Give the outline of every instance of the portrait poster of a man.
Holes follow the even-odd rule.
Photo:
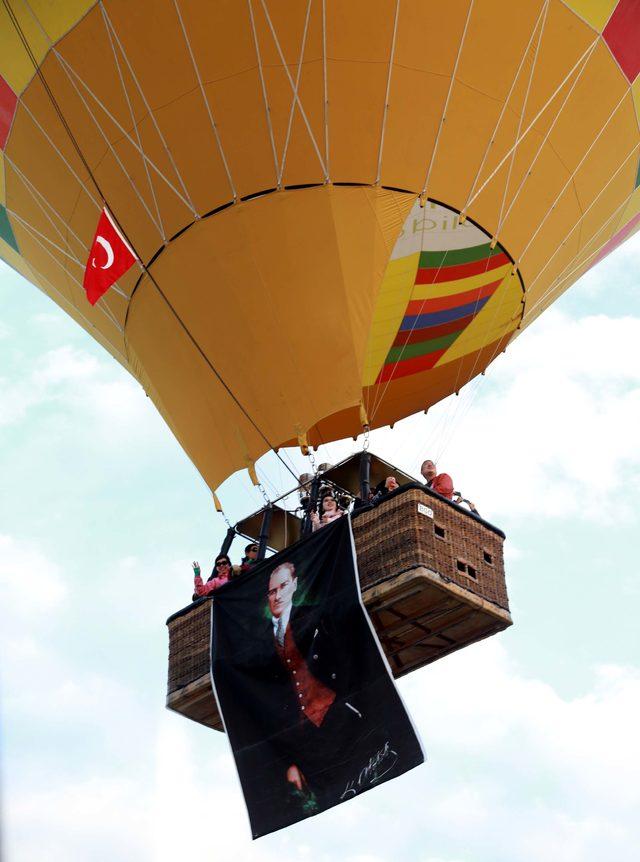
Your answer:
[[[404,707],[361,601],[350,518],[345,517],[258,565],[217,593],[212,606],[212,681],[236,763],[248,811],[254,839],[347,800],[424,762],[422,747]]]

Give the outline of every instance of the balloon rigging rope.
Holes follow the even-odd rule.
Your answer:
[[[77,242],[82,251],[85,252],[85,244],[79,236],[68,223],[64,217],[57,211],[13,161],[5,151],[4,158],[39,207],[58,235],[67,245],[70,251],[69,237],[65,236],[46,210],[44,205],[60,220],[65,227],[67,231]],[[125,295],[118,287],[118,291],[124,296]]]
[[[545,143],[548,139],[560,115],[563,108],[576,87],[577,83],[585,70],[589,60],[598,42],[597,37],[583,54],[578,62],[582,64],[552,122],[527,171],[524,172],[524,176],[511,202],[506,214],[502,218],[502,207],[501,214],[496,232],[496,236],[500,233],[503,226],[536,162]],[[624,95],[605,122],[602,128],[574,170],[550,208],[544,216],[542,221],[528,242],[523,252],[520,256],[520,261],[529,248],[545,222],[567,188],[595,144],[609,124],[612,118],[617,111],[624,98]],[[594,199],[585,212],[581,213],[581,218],[576,222],[569,233],[555,251],[551,258],[548,259],[545,265],[525,292],[525,296],[530,293],[531,289],[542,273],[547,267],[551,260],[564,245],[569,236],[582,224],[587,213],[614,178],[638,147],[637,143],[630,154],[626,158],[622,164],[616,171],[614,176],[610,177],[605,185]],[[549,294],[559,286],[556,282],[560,279],[560,283],[562,283],[562,277],[568,267],[567,266],[550,287],[528,312],[529,316],[534,311]],[[458,419],[461,421],[466,417],[475,399],[481,381],[478,381],[469,398],[463,407],[463,411]],[[445,441],[443,433],[443,442],[441,450],[437,457],[446,449],[453,436],[453,432],[451,428],[447,428],[448,437]],[[502,339],[498,339],[487,364],[487,366],[492,363],[496,355]],[[464,386],[472,379],[478,359],[477,355],[473,367]],[[544,27],[544,22],[543,22],[536,52],[536,60],[542,36],[542,31]],[[572,270],[564,279],[565,280],[585,263],[584,262]],[[457,402],[454,417],[455,419],[461,405]],[[578,64],[575,64],[569,74],[573,74]],[[601,232],[604,226],[600,226],[594,236]],[[575,256],[568,265],[569,267],[575,260]],[[562,85],[567,81],[569,76],[566,76]],[[520,139],[520,129],[517,135],[517,139]],[[508,180],[505,187],[505,197],[508,184]],[[531,84],[532,71],[528,86]],[[497,308],[494,318],[497,316],[498,310]],[[513,156],[511,160],[511,165],[513,165]],[[605,225],[611,220],[609,218]]]
[[[311,6],[312,0],[308,0],[298,65],[295,84],[294,93],[290,109],[285,140],[283,148],[282,158],[278,174],[278,188],[282,186],[283,175],[289,146],[292,127],[301,74],[305,48],[306,44]]]
[[[432,152],[423,187],[420,197],[423,198],[426,192],[435,160],[441,133],[445,119],[465,41],[474,4],[474,0],[470,0],[464,26],[454,64],[452,69],[450,82]],[[392,368],[381,394],[375,397],[372,412],[369,418],[371,423],[380,407],[395,373],[397,367],[403,356],[425,304],[426,298],[422,303],[420,312],[416,315],[410,331]],[[426,216],[425,203],[422,199],[423,209],[423,220],[421,240],[421,253],[424,249],[424,224]],[[440,263],[432,284],[435,282],[448,254],[446,249],[444,255]],[[395,29],[397,25],[399,10],[396,6],[396,15],[394,27],[394,45],[395,43]],[[389,79],[387,83],[387,101],[391,73],[389,70]]]
[[[625,159],[596,196],[591,203],[583,213],[580,219],[576,220],[571,230],[548,259],[530,284],[528,290],[530,291],[545,271],[550,263],[555,257],[575,230],[582,225],[587,214],[617,175],[625,166],[631,157],[635,155],[640,143],[636,143],[633,148]],[[618,214],[621,209],[625,207],[636,192],[634,188],[614,211],[612,215],[596,231],[590,238],[589,242]],[[573,264],[578,255],[584,248],[584,246],[569,262],[562,271],[559,277],[565,272],[567,268]]]
[[[271,118],[271,111],[268,98],[264,76],[262,61],[255,23],[253,8],[251,0],[247,0],[252,31],[258,66],[266,118],[268,127],[273,158],[276,182],[278,182],[278,162],[274,135]]]
[[[567,269],[574,263],[578,255],[574,257],[535,304],[528,309],[527,315],[530,322],[532,322],[535,310],[547,299],[549,295],[558,289],[562,283],[583,267],[605,247],[610,240],[609,236],[596,250],[592,252],[577,265],[567,273]],[[592,242],[594,238],[607,229],[608,225],[619,215],[634,193],[631,193],[616,209],[603,225],[599,227],[585,243],[582,250]],[[479,377],[476,381],[476,385],[472,391],[469,399],[465,404],[459,420],[460,425],[471,409],[476,397],[483,378]],[[452,432],[437,457],[441,457],[453,437]],[[498,342],[488,363],[489,366],[495,358],[499,344]],[[597,198],[602,193],[603,189],[594,200],[590,206],[591,207]],[[639,145],[634,146],[634,152]],[[530,285],[528,292],[532,289]]]
[[[118,155],[80,91],[73,75],[134,148],[184,204],[188,208],[197,216],[191,205],[138,145],[58,51],[51,41],[48,34],[27,0],[22,0],[29,13],[47,41],[53,53],[115,159],[121,168],[137,197],[161,236],[162,232],[132,179],[124,167]],[[63,117],[56,100],[32,51],[8,0],[2,0],[5,6],[40,79],[62,122],[95,186],[100,191],[95,177],[79,148],[68,124]],[[143,100],[145,95],[141,93]],[[100,196],[105,200],[101,192]]]
[[[489,154],[491,148],[495,142],[495,139],[507,108],[534,39],[539,24],[542,16],[548,5],[548,0],[543,0],[538,17],[536,20],[526,47],[500,112],[492,133],[490,137],[473,181],[465,203],[460,213],[466,216],[467,209],[469,205],[476,186]]]
[[[473,191],[494,139],[510,98],[536,34],[538,31],[538,37],[532,65],[529,75],[516,135],[516,144],[512,147],[508,174],[503,193],[498,222],[498,227],[494,233],[497,238],[500,226],[504,223],[503,214],[515,159],[516,148],[520,137],[545,26],[550,0],[545,0],[542,6],[502,109],[468,196],[467,201],[474,200]],[[458,419],[461,403],[450,401],[431,436],[441,437],[441,452],[446,448],[446,440],[451,438],[452,430]],[[584,69],[596,43],[592,43],[589,52],[582,55],[582,66],[563,103],[568,99]],[[504,301],[504,291],[485,330],[491,331]],[[479,353],[474,359],[473,365],[463,387],[470,382],[474,375],[479,359]],[[456,380],[453,388],[457,395],[459,383],[463,362],[459,362],[456,374]],[[500,337],[496,342],[489,364],[493,361],[501,341]],[[520,190],[519,188],[509,208],[509,213]],[[559,116],[559,111],[552,126],[552,128]],[[488,258],[485,273],[490,259]],[[467,405],[464,416],[469,408]],[[533,163],[539,154],[539,149]],[[465,212],[468,202],[463,209]]]
[[[323,63],[323,117],[325,145],[325,156],[326,182],[330,182],[329,131],[329,112],[328,89],[327,60],[326,33],[326,0],[322,0],[322,41]]]
[[[574,90],[585,70],[598,42],[598,37],[593,42],[590,52],[585,58],[580,70],[573,81],[557,111],[553,120],[542,139],[534,157],[526,170],[518,187],[503,218],[499,220],[495,235],[500,235],[507,220],[523,188],[533,171],[535,165],[552,132],[563,113],[566,105]]]
[[[273,37],[283,68],[292,90],[294,100],[297,104],[311,141],[313,147],[321,166],[325,180],[326,182],[328,178],[327,170],[325,165],[312,129],[296,87],[291,76],[290,72],[268,10],[265,0],[260,0],[263,11]],[[251,20],[257,49],[257,37],[251,4],[251,0],[248,0],[251,13]],[[275,143],[274,145],[274,156],[275,154]]]
[[[375,184],[378,185],[381,179],[381,171],[386,123],[388,114],[390,89],[396,42],[400,5],[400,0],[396,0],[396,5],[392,38],[391,44],[387,79],[381,128],[377,167]]]
[[[40,80],[53,107],[76,152],[92,181],[101,199],[105,199],[99,184],[88,163],[54,96],[23,31],[16,17],[10,2],[10,0],[2,0],[8,15],[34,67],[36,74]]]
[[[199,215],[193,203],[186,185],[170,148],[167,143],[152,109],[139,82],[132,65],[123,46],[116,30],[108,17],[105,7],[101,1],[100,5],[105,19],[109,23],[111,30],[126,63],[130,74],[136,86],[150,118],[163,146],[187,201],[189,207],[195,219],[199,219]],[[85,87],[95,99],[94,95],[84,82],[82,82]],[[140,148],[141,155],[143,153],[142,147]],[[121,130],[126,133],[124,129]]]
[[[69,252],[32,226],[32,225],[16,212],[7,206],[6,211],[25,229],[52,258],[57,264],[61,266],[61,264],[42,242],[43,240],[61,254],[70,260],[84,270],[84,265]],[[82,287],[81,283],[65,268],[65,274],[80,287]],[[123,330],[119,323],[115,323],[122,334]],[[126,295],[120,290],[117,292],[126,299]],[[105,306],[108,307],[105,300]]]
[[[47,277],[37,270],[33,264],[29,263],[29,270],[36,275],[39,280],[48,285],[49,289],[59,296],[63,302],[69,304],[73,309],[73,313],[79,317],[85,322],[87,330],[96,329],[96,324],[89,320],[75,305],[70,298],[64,295]],[[110,350],[121,360],[122,364],[126,366],[128,360],[126,356],[114,346],[110,344]],[[38,282],[32,282],[39,290],[47,295]],[[108,317],[99,303],[96,307]]]
[[[194,70],[215,138],[231,190],[234,202],[237,200],[237,193],[230,169],[222,144],[218,129],[213,116],[209,101],[207,97],[195,56],[179,6],[178,0],[174,0],[174,4]]]
[[[626,90],[613,109],[605,122],[568,178],[564,185],[547,211],[536,229],[533,233],[519,257],[519,264],[523,260],[532,244],[545,223],[554,210],[561,197],[569,186],[573,181],[577,173],[595,145],[607,128],[613,118],[622,104],[629,94]]]
[[[517,78],[525,58],[529,52],[536,30],[538,34],[532,63],[520,112],[515,138],[516,143],[520,138],[522,129],[544,33],[550,1],[546,0],[539,16],[514,82]],[[438,427],[440,436],[440,452],[446,449],[445,441],[451,438],[453,430],[459,418],[461,401],[450,400]],[[496,242],[503,220],[503,214],[515,161],[516,147],[511,148],[511,155],[508,169],[492,244]],[[456,394],[473,379],[480,357],[480,352],[476,352],[471,369],[465,381],[460,385],[460,378],[464,362],[463,358],[459,361],[453,390]],[[490,319],[484,329],[487,334],[492,331],[503,305],[506,291],[503,291]],[[498,337],[491,357],[487,365],[493,361],[502,338]],[[486,260],[485,273],[487,273],[490,257]],[[440,453],[436,457],[440,457]]]
[[[461,56],[474,4],[474,0],[470,0],[464,27],[451,75],[450,82],[445,102],[439,124],[429,164],[421,193],[422,198],[426,195],[431,174],[435,161],[441,134],[446,119],[446,115],[456,76],[459,63]]]
[[[514,150],[517,149],[558,94],[587,55],[592,49],[592,43],[590,43],[553,92],[541,107],[521,135],[507,152],[502,157],[498,163],[488,176],[467,202],[467,207],[473,203],[501,169]]]
[[[583,267],[605,247],[610,240],[609,236],[605,241],[594,251],[567,272],[575,262],[580,253],[574,256],[538,300],[528,309],[527,316],[531,323],[536,310],[550,295],[558,290],[562,284]],[[580,219],[574,225],[571,231],[559,246],[540,272],[529,286],[527,294],[531,292],[533,285],[538,279],[550,261],[564,245],[567,239],[578,227],[583,221],[588,212],[613,179],[615,175],[610,178],[585,211]],[[587,241],[583,244],[582,251],[615,220],[633,195],[632,191],[616,209],[603,225],[600,225]],[[478,378],[476,385],[464,407],[459,419],[460,424],[465,419],[475,400],[482,378]],[[491,364],[495,358],[501,341],[497,341],[487,366]],[[640,145],[636,144],[629,155],[617,170],[616,175]],[[448,441],[445,441],[438,457],[444,452],[454,435],[450,432]],[[469,378],[468,383],[473,375],[473,371]]]
[[[115,159],[123,171],[136,195],[161,236],[160,226],[156,223],[146,202],[124,166],[113,145],[101,126],[78,85],[79,84],[118,129],[124,137],[165,183],[182,203],[188,209],[194,214],[195,218],[199,217],[190,203],[175,186],[136,143],[126,130],[93,92],[63,56],[53,48],[54,53],[67,77]]]
[[[519,118],[516,135],[516,141],[520,136],[529,99],[545,28],[549,6],[549,2],[547,2],[541,24],[524,98]],[[497,226],[494,232],[494,239],[500,234],[503,221],[503,214],[512,175],[517,149],[513,148],[510,160],[499,213],[497,221]]]
[[[27,114],[36,127],[41,133],[51,148],[58,156],[67,168],[78,184],[95,206],[98,211],[102,210],[102,205],[89,190],[85,183],[79,176],[59,148],[51,138],[27,105],[25,101],[21,101],[21,107]]]
[[[143,149],[142,141],[127,88],[125,84],[124,78],[116,50],[113,36],[111,31],[112,27],[110,20],[103,5],[100,4],[103,20],[110,44],[115,64],[118,74],[122,90],[127,104],[132,125],[135,132],[139,147]],[[163,243],[167,241],[166,233],[155,191],[151,178],[146,160],[142,159],[143,166],[153,201],[157,219],[157,224]]]
[[[582,248],[569,262],[555,278],[544,292],[528,310],[528,315],[532,315],[537,308],[547,299],[550,294],[554,292],[577,271],[587,264],[590,260],[598,255],[606,246],[612,240],[610,235],[592,252],[591,252],[577,264],[573,266],[579,256],[592,241],[608,227],[619,216],[633,196],[633,191],[627,197],[616,209],[603,225],[598,228],[584,244]],[[615,232],[617,226],[617,222],[612,231]]]
[[[269,449],[273,450],[278,458],[298,482],[298,477],[280,455],[264,433],[242,404],[191,334],[186,325],[152,274],[146,267],[127,233],[123,228],[113,210],[108,208],[122,234],[135,253],[140,265],[172,313],[189,340],[232,400]],[[11,21],[29,57],[51,103],[63,127],[102,200],[106,203],[107,199],[102,190],[99,183],[85,157],[42,71],[11,6],[10,0],[2,0]],[[113,321],[123,334],[121,327]]]

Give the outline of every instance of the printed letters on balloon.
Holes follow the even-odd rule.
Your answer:
[[[94,305],[107,291],[131,266],[135,262],[136,257],[114,223],[106,207],[102,211],[86,265],[83,284],[89,302]]]

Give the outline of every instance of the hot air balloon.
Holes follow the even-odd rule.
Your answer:
[[[636,0],[455,0],[442,4],[410,0],[216,0],[165,0],[161,2],[2,0],[0,21],[0,255],[83,326],[139,381],[212,491],[238,469],[250,469],[263,453],[289,445],[314,446],[389,424],[429,407],[477,376],[570,285],[640,227],[640,81],[640,6]],[[82,276],[98,222],[105,207],[138,261],[93,306],[86,300]],[[486,566],[502,552],[484,544]],[[471,580],[477,564],[457,556]]]

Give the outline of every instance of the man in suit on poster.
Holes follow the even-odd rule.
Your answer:
[[[304,762],[323,757],[325,744],[331,746],[335,741],[335,725],[340,719],[350,721],[363,721],[362,712],[349,701],[340,701],[339,696],[347,691],[348,671],[344,664],[349,651],[339,648],[336,630],[326,618],[316,619],[311,608],[292,604],[298,583],[293,563],[285,562],[272,571],[268,586],[268,597],[274,647],[280,667],[276,676],[289,680],[290,697],[282,702],[280,720],[288,724],[298,724],[302,754],[302,763],[289,763],[286,772],[286,780],[299,794],[313,796],[305,775]],[[307,799],[307,807],[313,807],[312,799]],[[315,764],[309,763],[309,772]]]

